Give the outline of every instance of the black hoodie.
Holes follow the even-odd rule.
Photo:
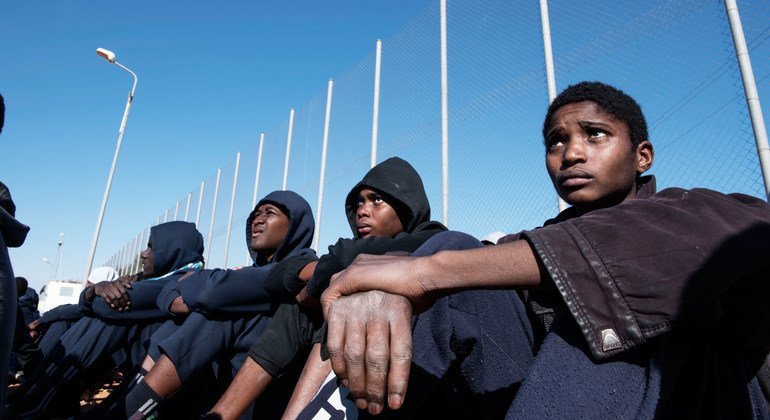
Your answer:
[[[272,266],[284,258],[305,253],[315,253],[310,248],[315,227],[312,211],[305,199],[291,191],[274,191],[259,201],[246,220],[246,243],[250,250],[251,223],[257,208],[263,204],[270,203],[279,207],[289,217],[289,226],[287,234],[270,262],[265,255],[250,251],[254,262],[253,266],[235,270],[218,269],[204,270],[177,283],[176,289],[166,288],[157,303],[160,308],[168,310],[176,296],[181,296],[190,309],[209,314],[215,313],[236,314],[270,312],[273,298],[265,289],[264,282]]]
[[[191,270],[179,270],[188,264],[203,261],[203,239],[193,223],[174,221],[152,227],[150,231],[150,239],[152,246],[154,272],[157,277],[133,283],[132,288],[127,290],[132,305],[129,311],[120,312],[111,308],[103,298],[97,296],[91,303],[84,300],[85,290],[81,296],[81,310],[87,314],[92,311],[94,315],[102,319],[119,320],[143,320],[161,318],[166,318],[167,314],[159,310],[156,304],[156,300],[163,287],[169,282],[177,280]],[[160,278],[169,273],[174,274]]]
[[[329,253],[320,258],[312,279],[308,283],[307,289],[310,295],[318,299],[328,285],[332,275],[344,269],[351,264],[358,254],[380,255],[394,251],[413,252],[434,234],[447,230],[441,223],[430,220],[431,209],[420,176],[410,164],[402,159],[393,156],[374,167],[351,189],[345,201],[346,214],[355,239],[339,239],[335,245],[329,247]],[[365,188],[371,188],[384,196],[385,201],[394,208],[405,231],[393,237],[380,237],[358,238],[356,219],[358,192]]]

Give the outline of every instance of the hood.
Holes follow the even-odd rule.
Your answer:
[[[421,178],[414,168],[406,161],[397,157],[393,157],[382,162],[369,170],[362,180],[352,188],[345,200],[345,211],[354,237],[359,238],[356,226],[357,197],[360,190],[368,187],[386,195],[390,204],[394,201],[399,204],[394,206],[406,233],[412,233],[419,224],[430,221],[430,207]]]
[[[267,257],[251,250],[250,246],[251,234],[251,224],[258,207],[266,203],[274,204],[283,210],[289,218],[289,228],[286,236],[278,249],[272,262],[278,262],[285,258],[311,246],[315,227],[314,218],[310,206],[304,198],[292,191],[273,191],[260,200],[249,215],[246,222],[246,243],[253,261],[258,266],[267,264]]]
[[[175,221],[153,226],[150,231],[150,239],[152,244],[153,264],[155,276],[161,276],[193,262],[203,262],[203,254],[204,248],[202,235],[198,231],[194,223]]]
[[[19,299],[20,302],[25,302],[29,303],[33,307],[37,308],[39,301],[39,295],[32,287],[28,287],[25,295],[21,296]]]
[[[19,247],[24,243],[29,227],[16,220],[15,215],[16,208],[11,196],[10,192],[6,185],[0,182],[0,234],[8,247]]]

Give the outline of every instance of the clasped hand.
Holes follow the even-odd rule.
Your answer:
[[[386,401],[391,410],[401,408],[406,393],[412,356],[412,309],[424,309],[430,305],[430,297],[420,279],[419,258],[387,255],[383,256],[360,255],[347,269],[333,276],[330,285],[322,296],[324,314],[328,324],[327,344],[334,372],[350,390],[358,408],[367,409],[372,414],[380,414]]]

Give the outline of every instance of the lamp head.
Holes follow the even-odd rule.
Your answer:
[[[115,63],[116,57],[115,53],[106,49],[102,48],[97,48],[96,53],[107,60],[111,63]]]

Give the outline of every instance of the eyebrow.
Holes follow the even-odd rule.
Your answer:
[[[599,121],[585,120],[580,120],[582,121],[578,121],[578,124],[581,128],[587,126],[594,127],[598,127],[611,128],[609,125]]]

